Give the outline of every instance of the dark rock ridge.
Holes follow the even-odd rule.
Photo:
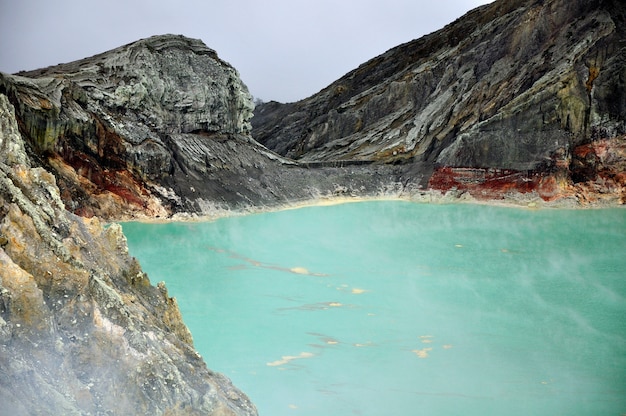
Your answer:
[[[321,170],[311,170],[272,152],[250,138],[250,121],[254,107],[247,89],[234,69],[200,41],[172,35],[149,38],[79,61],[15,75],[3,74],[0,78],[0,91],[6,94],[15,106],[20,129],[36,162],[53,172],[62,191],[61,197],[69,210],[84,216],[98,215],[107,219],[138,216],[165,217],[177,212],[210,214],[216,210],[292,202],[340,192],[371,194],[396,182],[393,168],[383,166],[372,169],[355,166],[349,169],[336,166]]]
[[[125,237],[117,223],[105,228],[97,218],[88,219],[74,215],[65,209],[54,175],[29,161],[14,115],[14,110],[5,95],[0,94],[0,372],[0,413],[14,415],[52,414],[67,415],[129,415],[133,414],[208,415],[257,415],[256,410],[245,395],[231,385],[228,379],[207,369],[206,364],[194,349],[191,335],[183,322],[175,299],[169,297],[165,285],[152,286],[136,261],[129,256]]]
[[[525,174],[548,173],[558,168],[568,168],[576,147],[595,140],[623,135],[626,131],[626,3],[615,0],[501,0],[476,9],[437,32],[394,48],[360,66],[318,93],[299,102],[286,104],[271,102],[257,108],[252,122],[255,139],[281,155],[303,161],[356,160],[442,168],[459,167],[508,170]]]

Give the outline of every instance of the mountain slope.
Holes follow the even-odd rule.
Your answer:
[[[256,110],[252,122],[254,139],[281,154],[299,160],[369,160],[387,163],[424,163],[440,166],[510,169],[520,171],[543,169],[556,164],[555,159],[569,158],[575,146],[596,138],[613,137],[626,132],[626,6],[621,1],[583,0],[500,0],[474,10],[439,31],[397,47],[369,61],[311,97],[292,104],[267,103]]]
[[[174,35],[163,35],[141,40],[83,60],[13,75],[0,74],[0,93],[6,94],[15,107],[20,130],[36,163],[55,173],[63,201],[69,210],[80,215],[116,219],[138,217],[168,217],[177,213],[211,215],[217,211],[267,205],[274,206],[338,193],[375,194],[397,180],[391,167],[345,169],[337,166],[312,169],[277,155],[250,138],[250,120],[253,108],[252,99],[236,70],[200,41]],[[379,180],[372,180],[372,173],[379,174]]]

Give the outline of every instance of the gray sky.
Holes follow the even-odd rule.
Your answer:
[[[21,70],[29,70],[84,58],[152,35],[172,33],[200,39],[239,71],[243,80],[256,98],[286,102],[299,100],[317,92],[359,65],[391,48],[439,29],[477,6],[492,2],[488,0],[182,0],[0,0],[0,71],[11,73]]]

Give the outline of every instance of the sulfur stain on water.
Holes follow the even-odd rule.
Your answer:
[[[626,325],[626,280],[622,278],[626,267],[626,210],[528,210],[460,205],[430,205],[376,202],[258,215],[195,224],[192,230],[181,224],[124,224],[130,252],[140,260],[153,281],[166,280],[171,295],[176,297],[198,350],[209,359],[209,367],[226,374],[253,399],[261,414],[284,416],[415,414],[460,414],[471,416],[489,414],[532,415],[586,414],[624,414],[626,407]],[[522,405],[524,412],[511,410],[513,400]]]
[[[432,343],[434,337],[431,335],[424,335],[420,336],[421,343]]]
[[[417,349],[410,351],[416,354],[418,358],[426,358],[429,356],[429,352],[433,350],[432,349],[431,347],[427,347],[429,348]]]
[[[308,352],[303,352],[296,356],[282,356],[280,360],[278,360],[271,362],[267,363],[267,366],[271,366],[272,367],[284,365],[289,363],[294,360],[301,359],[310,358],[314,356],[315,354]]]

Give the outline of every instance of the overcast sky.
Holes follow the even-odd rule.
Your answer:
[[[234,66],[254,96],[265,101],[273,100],[288,102],[299,100],[317,92],[359,65],[391,48],[439,29],[477,6],[492,2],[487,0],[171,0],[0,0],[0,71],[11,73],[21,70],[29,70],[84,58],[152,35],[170,33],[201,39],[222,58]]]

